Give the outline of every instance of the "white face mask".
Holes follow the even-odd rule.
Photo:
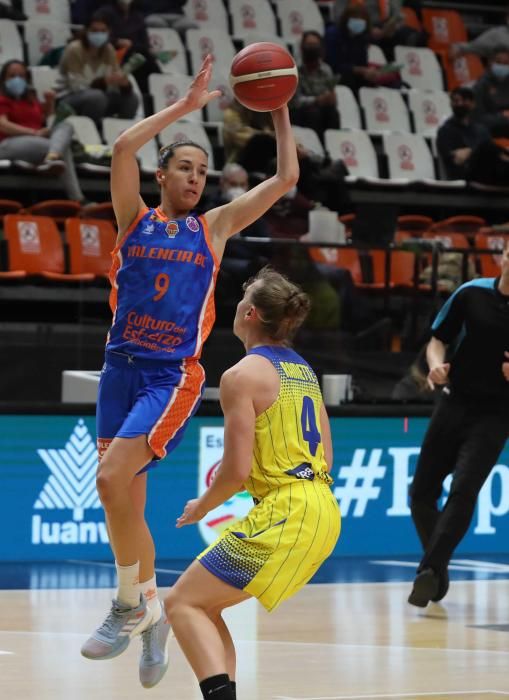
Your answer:
[[[225,190],[225,197],[228,201],[232,201],[240,196],[248,190],[240,186],[233,186],[235,187],[230,187]]]

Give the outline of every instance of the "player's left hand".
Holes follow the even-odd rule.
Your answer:
[[[504,354],[506,358],[506,361],[502,363],[502,372],[506,381],[509,381],[509,352],[507,351],[506,350]]]
[[[193,499],[188,501],[181,516],[177,520],[176,527],[179,528],[185,525],[195,524],[205,516],[207,511],[203,508],[200,499]]]
[[[185,98],[189,106],[190,111],[202,108],[211,100],[221,96],[221,90],[216,89],[209,92],[208,87],[212,72],[212,58],[209,53],[204,59],[198,73],[195,77],[188,89]]]

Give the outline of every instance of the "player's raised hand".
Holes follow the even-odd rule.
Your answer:
[[[191,110],[199,109],[206,105],[209,101],[218,97],[222,94],[220,90],[214,90],[209,93],[208,86],[211,78],[212,70],[212,58],[209,53],[204,59],[198,73],[193,80],[186,94],[185,98]]]
[[[509,381],[509,352],[505,350],[504,354],[506,361],[502,363],[502,372],[506,381]]]
[[[190,499],[187,503],[181,516],[177,520],[176,527],[179,528],[185,525],[194,524],[203,518],[206,514],[206,513],[201,504],[200,499]]]
[[[448,380],[448,376],[450,368],[450,363],[443,363],[434,367],[429,371],[427,379],[428,384],[432,390],[437,385],[441,385],[446,384]]]

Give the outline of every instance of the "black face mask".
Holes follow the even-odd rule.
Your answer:
[[[451,108],[454,115],[457,119],[463,119],[468,116],[471,112],[470,108],[464,105],[457,105]]]
[[[304,60],[309,61],[315,60],[319,59],[321,55],[321,51],[320,47],[311,46],[307,47],[302,47],[302,56]]]

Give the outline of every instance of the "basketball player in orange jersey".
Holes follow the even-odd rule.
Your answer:
[[[177,523],[178,527],[196,522],[244,487],[254,499],[255,504],[246,517],[234,523],[194,561],[170,591],[165,602],[167,614],[176,637],[196,675],[204,698],[214,700],[236,700],[234,643],[222,617],[223,610],[254,596],[269,611],[294,594],[310,579],[334,548],[340,532],[340,509],[331,488],[332,446],[329,423],[316,375],[307,362],[288,346],[292,336],[305,319],[310,306],[309,298],[295,285],[271,268],[264,268],[245,285],[245,296],[238,304],[233,331],[246,347],[246,356],[222,376],[220,387],[220,397],[225,419],[224,452],[221,464],[209,488],[199,498],[189,501]]]
[[[156,178],[161,188],[161,205],[149,210],[140,196],[140,178],[136,155],[140,148],[172,123],[201,108],[221,93],[208,90],[213,60],[207,56],[183,99],[127,129],[114,144],[111,177],[111,193],[118,226],[118,237],[110,275],[113,321],[108,337],[97,402],[97,432],[100,463],[96,483],[105,514],[118,576],[118,591],[104,622],[83,645],[81,654],[91,659],[110,659],[124,652],[133,636],[142,634],[143,644],[139,675],[143,687],[152,687],[162,679],[168,665],[167,646],[169,628],[163,616],[157,593],[154,569],[155,549],[144,515],[147,471],[179,444],[188,421],[198,407],[204,384],[204,372],[199,362],[201,350],[214,322],[214,284],[227,239],[256,220],[297,183],[299,171],[295,145],[286,105],[272,113],[278,149],[276,174],[231,202],[199,216],[192,215],[206,184],[208,154],[195,142],[178,142],[161,149]]]

